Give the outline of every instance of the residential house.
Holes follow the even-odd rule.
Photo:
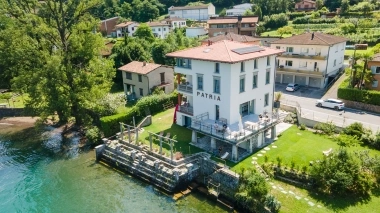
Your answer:
[[[154,36],[160,38],[165,38],[170,31],[170,25],[165,23],[155,22],[148,22],[147,24],[152,30]]]
[[[380,53],[377,54],[376,53],[370,61],[368,61],[368,69],[370,69],[372,73],[373,78],[372,81],[371,85],[367,85],[367,88],[375,90],[379,90],[380,92],[380,83],[379,85],[380,77]]]
[[[173,18],[167,18],[162,20],[161,23],[169,24],[170,29],[173,30],[176,28],[179,28],[186,27],[186,19],[184,19],[176,17],[171,17]]]
[[[249,3],[244,3],[242,4],[236,5],[231,8],[232,9],[227,9],[226,11],[226,15],[229,16],[238,16],[243,15],[249,8],[251,11],[253,4]]]
[[[252,152],[253,148],[262,147],[266,142],[266,134],[270,132],[274,138],[277,118],[273,111],[273,98],[275,71],[275,56],[285,51],[226,40],[207,45],[169,53],[166,57],[174,57],[176,61],[175,72],[177,76],[179,97],[179,104],[175,116],[176,124],[193,129],[192,138],[192,143],[197,146],[216,151],[217,147],[223,147],[224,152],[232,153],[230,160],[237,161]],[[207,137],[198,141],[198,133]],[[184,80],[181,76],[186,76]]]
[[[116,36],[117,38],[121,37],[125,37],[124,36],[126,32],[128,36],[133,36],[133,35],[137,29],[139,25],[137,22],[129,21],[118,24],[118,25],[115,26]]]
[[[186,30],[186,37],[191,37],[189,38],[204,36],[204,35],[208,35],[208,31],[203,27],[201,26],[197,26],[199,27],[187,27]]]
[[[119,20],[119,17],[114,17],[105,20],[101,20],[99,28],[101,33],[106,36],[113,36],[113,34],[115,27],[117,24]]]
[[[215,6],[211,3],[208,4],[195,6],[190,6],[176,7],[172,6],[168,8],[169,16],[170,18],[177,17],[185,19],[188,19],[202,21],[208,20],[210,17],[215,15]]]
[[[316,2],[311,0],[301,0],[301,1],[295,4],[295,11],[312,11],[316,9]]]
[[[224,40],[228,40],[245,43],[248,44],[256,45],[260,45],[261,44],[260,39],[255,38],[251,36],[241,35],[236,34],[232,32],[228,32],[226,33],[221,34],[223,35],[214,36],[216,37],[207,38],[202,41],[202,45],[206,45],[210,42],[214,42],[213,43]]]
[[[227,17],[219,17],[211,18],[211,19],[207,21],[209,34],[209,37],[211,37],[226,33],[227,32],[232,32],[236,34],[242,35],[246,35],[251,36],[255,35],[256,28],[258,21],[258,17],[256,16],[243,16],[245,17],[239,16],[235,17],[229,16],[225,16]]]
[[[262,46],[270,47],[271,46],[271,42],[273,42],[281,39],[283,37],[277,37],[261,36],[254,36],[254,38],[259,39]]]
[[[162,89],[165,93],[171,93],[174,89],[174,85],[173,80],[174,78],[173,67],[158,64],[135,61],[129,63],[117,69],[122,71],[122,75],[124,87],[124,90],[128,100],[132,100],[140,98],[147,95],[151,94],[152,90],[157,87]]]
[[[305,33],[278,40],[271,43],[271,47],[285,51],[282,55],[277,58],[277,66],[276,82],[281,83],[295,83],[302,85],[313,87],[322,88],[327,84],[328,78],[337,74],[344,66],[344,52],[347,39],[343,37],[337,36],[316,32],[312,33]]]

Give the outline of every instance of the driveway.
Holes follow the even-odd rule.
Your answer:
[[[293,96],[311,98],[315,99],[319,99],[323,96],[324,90],[324,89],[315,88],[306,86],[300,86],[300,89],[294,92],[290,92],[285,90],[287,84],[282,84],[276,83],[275,86],[275,91],[277,92],[281,92],[285,95],[289,95]]]

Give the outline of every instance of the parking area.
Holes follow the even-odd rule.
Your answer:
[[[292,92],[289,92],[285,90],[287,84],[283,84],[277,83],[275,85],[275,91],[277,92],[281,92],[287,95],[290,95],[300,97],[304,97],[308,98],[319,99],[323,96],[324,92],[324,89],[310,87],[306,86],[301,86],[300,84],[300,89],[296,91]]]

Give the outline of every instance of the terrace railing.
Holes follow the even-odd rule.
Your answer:
[[[282,67],[281,66],[276,69],[276,70],[282,72],[280,71],[285,72],[302,73],[312,75],[323,76],[324,71],[319,71],[316,69],[315,71],[309,70],[294,69]]]
[[[325,56],[321,56],[320,53],[313,55],[301,54],[289,53],[285,53],[281,55],[281,57],[290,58],[300,58],[309,59],[322,60],[326,60],[327,57]]]
[[[177,111],[182,112],[188,114],[193,115],[193,107],[187,106],[186,106],[181,105],[180,107],[179,105],[179,110]]]
[[[177,88],[177,90],[183,92],[192,93],[193,91],[193,86],[191,85],[183,84],[179,84]]]

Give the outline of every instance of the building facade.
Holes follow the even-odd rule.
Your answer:
[[[148,25],[152,30],[154,36],[160,38],[166,38],[170,31],[170,25],[165,23],[155,22],[147,22]]]
[[[203,27],[187,27],[186,30],[186,37],[190,37],[191,38],[196,37],[203,36],[208,34],[208,31]]]
[[[245,17],[240,16],[234,17],[230,16],[228,17],[222,17],[212,18],[206,23],[208,23],[208,27],[209,37],[212,37],[227,33],[233,33],[241,35],[246,35],[251,36],[255,35],[256,29],[256,27],[258,23],[258,17],[254,16],[243,16]]]
[[[229,16],[240,16],[242,15],[247,11],[245,10],[252,9],[253,4],[249,3],[243,3],[245,4],[241,4],[233,6],[233,8],[229,9],[226,10],[226,15]]]
[[[174,17],[172,18],[167,18],[161,21],[161,23],[163,23],[168,24],[171,30],[173,30],[177,28],[182,28],[187,26],[186,23],[186,19],[178,18],[179,17]]]
[[[132,62],[121,67],[117,69],[122,72],[124,91],[126,95],[128,100],[135,100],[147,95],[151,94],[152,90],[157,87],[162,89],[166,93],[171,93],[174,89],[174,74],[173,67],[158,64],[135,61]]]
[[[119,24],[115,26],[116,36],[117,38],[122,37],[124,37],[125,34],[127,34],[127,36],[133,36],[133,35],[137,29],[139,25],[137,22],[131,22],[127,21],[129,22],[124,22]]]
[[[190,6],[176,7],[172,6],[168,8],[169,16],[171,18],[177,17],[179,18],[195,20],[202,21],[208,20],[210,16],[215,16],[215,7],[211,2],[210,4],[197,6]]]
[[[119,17],[115,17],[104,20],[101,20],[100,24],[99,29],[102,34],[106,36],[112,36],[112,34],[114,31],[117,24],[119,20]]]
[[[311,0],[303,0],[295,4],[295,10],[298,11],[312,11],[316,9],[316,2]]]
[[[275,68],[275,56],[283,51],[264,47],[255,46],[226,40],[207,45],[167,54],[167,56],[176,58],[175,71],[177,75],[180,107],[176,113],[176,124],[183,126],[187,126],[193,130],[192,142],[196,143],[198,131],[211,137],[211,148],[215,149],[216,141],[221,141],[232,146],[231,159],[236,161],[241,157],[237,150],[241,148],[251,152],[253,147],[262,146],[265,140],[264,129],[261,134],[258,130],[265,127],[257,124],[259,114],[272,114]],[[251,124],[258,128],[249,130]],[[182,80],[180,75],[184,75],[186,79]],[[275,129],[271,132],[275,135]]]
[[[344,66],[344,52],[347,39],[342,37],[314,32],[316,33],[306,33],[275,41],[271,43],[271,47],[285,51],[285,52],[277,58],[276,65],[277,63],[276,80],[277,83],[295,83],[306,86],[322,88],[328,83],[329,77],[332,77],[340,71]]]
[[[367,68],[371,70],[372,76],[373,78],[371,84],[366,86],[369,89],[376,90],[380,91],[380,83],[379,85],[380,77],[380,53],[377,54],[376,53],[370,61],[368,61],[368,66]]]

